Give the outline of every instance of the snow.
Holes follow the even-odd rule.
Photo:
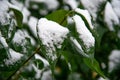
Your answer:
[[[55,22],[48,20],[45,18],[41,18],[38,23],[38,27],[37,25],[38,31],[38,35],[41,40],[43,44],[43,46],[44,44],[46,48],[46,52],[49,53],[47,55],[50,59],[55,60],[57,58],[56,54],[53,54],[56,52],[56,48],[60,49],[62,45],[61,45],[66,37],[67,37],[67,33],[69,32],[68,29],[62,26]]]
[[[86,54],[85,54],[81,46],[77,40],[72,37],[70,37],[71,42],[75,45],[73,46],[77,46],[75,47],[78,52],[83,56],[86,57],[90,57]]]
[[[55,10],[59,5],[59,4],[57,0],[30,0],[32,1],[40,3],[45,3],[46,4],[48,9],[51,10]]]
[[[95,40],[91,33],[87,28],[84,22],[80,16],[79,15],[75,15],[74,17],[73,15],[73,18],[75,22],[77,31],[79,35],[79,37],[83,42],[87,49],[88,49],[94,46],[95,42]]]
[[[0,7],[1,5],[0,10],[0,23],[1,25],[5,25],[9,24],[9,15],[7,13],[8,9],[8,5],[7,2],[8,4],[7,0],[4,0],[0,1]]]
[[[81,8],[76,8],[75,11],[76,12],[84,16],[86,20],[87,20],[90,27],[92,30],[94,28],[91,21],[91,17],[88,11],[87,10],[79,9]]]
[[[95,21],[96,17],[97,19],[97,15],[96,12],[98,11],[100,4],[106,1],[107,0],[81,0],[81,2],[85,8],[89,11]]]
[[[40,78],[43,70],[39,70],[34,64],[31,64],[34,69],[36,73],[35,78],[38,79]]]
[[[0,42],[4,47],[8,47],[8,45],[5,39],[5,38],[0,35]]]
[[[37,34],[36,27],[38,19],[34,17],[31,16],[29,20],[28,25],[31,31],[32,33],[33,31],[34,36],[37,37]]]
[[[52,80],[52,74],[50,70],[44,72],[42,77],[41,80]]]
[[[24,5],[18,0],[12,0],[10,1],[11,3],[11,7],[12,5],[14,9],[15,8],[19,10],[23,10],[22,9]]]
[[[78,7],[78,2],[75,0],[64,0],[65,3],[71,6],[72,9],[74,9]]]
[[[29,38],[33,46],[34,44],[35,46],[35,42],[34,39],[26,32],[28,31],[23,30],[19,30],[17,31],[16,32],[14,36],[13,41],[13,42],[22,46],[25,46],[27,42],[26,39],[27,38]],[[26,50],[23,51],[26,52]],[[24,49],[26,49],[25,47]]]
[[[117,34],[118,38],[120,38],[120,29]]]
[[[50,70],[45,70],[45,68],[41,69],[41,70],[37,68],[34,64],[31,64],[34,69],[36,73],[35,75],[35,79],[40,79],[41,77],[41,80],[52,80],[51,74],[52,74]]]
[[[103,77],[100,77],[96,80],[110,80],[108,78],[104,79]]]
[[[112,6],[117,16],[120,18],[120,0],[112,0],[111,3]]]
[[[39,59],[43,62],[45,67],[47,67],[49,65],[48,61],[39,55],[37,54],[35,54],[35,58],[38,59]]]
[[[9,59],[5,59],[4,61],[6,65],[11,65],[18,61],[19,60],[20,60],[23,55],[22,54],[17,52],[12,49],[9,49],[9,53],[10,53]]]
[[[113,25],[117,24],[115,25],[119,24],[119,20],[112,7],[110,3],[108,1],[105,7],[104,17],[104,21],[105,21],[107,25],[109,30],[114,31],[114,29]]]
[[[53,10],[57,8],[59,5],[58,1],[56,0],[49,0],[45,1],[46,4],[47,5],[49,10]]]
[[[120,64],[119,60],[120,62],[120,50],[113,50],[110,55],[109,58],[109,72],[111,72],[114,68],[115,70],[116,65],[119,64]]]
[[[19,1],[16,1],[16,0],[12,0],[11,3],[8,3],[8,4],[10,8],[13,8],[16,9],[22,12],[23,15],[23,23],[27,23],[28,22],[28,18],[30,16],[30,13],[29,10],[21,3]],[[12,4],[11,4],[12,3]]]
[[[6,0],[0,0],[0,4],[1,8],[0,6],[0,11],[8,11],[8,4],[7,6],[8,1]]]
[[[22,11],[23,17],[23,23],[27,23],[28,22],[28,18],[30,15],[30,14],[29,10],[25,7],[20,11]]]
[[[10,3],[8,3],[9,8],[12,8],[20,11],[21,9],[17,6]]]
[[[40,9],[42,10],[39,10],[39,13],[42,15],[47,15],[48,14],[48,10],[44,9]]]

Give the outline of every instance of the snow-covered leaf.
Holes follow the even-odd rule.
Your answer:
[[[90,0],[92,1],[88,0],[81,0],[81,2],[84,7],[84,8],[88,10],[92,16],[94,20],[97,18],[97,12],[100,10],[98,9],[102,9],[100,8],[104,5],[101,4],[103,4],[107,1],[105,0]]]
[[[8,48],[7,47],[7,51],[3,50],[5,51],[1,50],[1,54],[5,54],[0,56],[4,57],[4,59],[0,58],[3,60],[1,61],[0,62],[1,63],[3,64],[0,64],[0,71],[12,71],[18,69],[18,68],[21,64],[24,59],[22,58],[23,56],[24,55],[20,53],[13,50],[14,49]],[[6,54],[8,55],[5,55]]]
[[[88,22],[86,23],[88,28],[91,29],[95,28],[93,27],[91,17],[88,11],[86,10],[81,9],[77,8],[75,10],[76,13],[80,14],[80,15],[84,20],[84,21]]]
[[[83,49],[84,53],[89,54],[94,54],[94,50],[95,40],[93,36],[92,35],[92,34],[87,28],[84,22],[80,16],[79,15],[75,15],[74,17],[73,15],[73,19],[75,22],[76,26],[76,30],[79,36],[78,37],[80,38],[77,38],[78,42],[80,42],[81,48]]]
[[[23,15],[21,11],[18,9],[14,7],[8,6],[10,7],[10,11],[11,9],[14,13],[16,19],[17,25],[17,26],[21,28],[22,26],[23,19]]]
[[[11,46],[17,51],[23,53],[21,54],[25,54],[27,56],[32,54],[33,52],[33,48],[34,50],[33,45],[34,47],[35,43],[34,39],[30,36],[26,30],[17,30],[15,33],[15,34],[13,38]]]
[[[43,54],[43,56],[44,54],[46,58],[49,62],[52,69],[53,71],[56,62],[59,56],[59,50],[61,49],[62,45],[62,44],[64,41],[64,40],[67,36],[68,32],[69,32],[67,28],[64,27],[53,21],[49,20],[48,20],[45,18],[41,18],[38,23],[37,27],[37,31],[38,37],[40,41],[41,46],[40,44]]]
[[[6,0],[1,0],[0,3],[1,7],[0,8],[0,28],[1,26],[1,25],[5,25],[9,24],[9,20],[10,16],[11,15],[7,14],[8,9],[9,11],[8,7],[8,3],[7,5],[8,1]]]
[[[107,2],[105,7],[104,16],[104,20],[107,25],[107,26],[110,31],[114,31],[114,25],[118,25],[119,24],[119,20],[113,9],[111,4],[108,2]]]

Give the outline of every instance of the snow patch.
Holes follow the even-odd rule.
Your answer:
[[[81,46],[77,40],[72,37],[70,37],[70,39],[74,46],[77,46],[75,47],[76,49],[81,55],[85,57],[90,57],[86,54],[85,54]]]
[[[30,13],[29,10],[20,2],[15,0],[11,0],[11,3],[8,3],[8,4],[10,8],[13,8],[19,10],[20,12],[22,12],[23,15],[23,23],[27,23],[28,22],[28,17],[30,16]],[[12,4],[11,4],[12,3]]]
[[[3,45],[1,46],[8,47],[8,45],[5,39],[5,38],[0,35],[0,43]]]
[[[37,54],[35,54],[35,58],[38,59],[39,59],[43,62],[45,67],[47,67],[49,65],[48,61],[39,55]]]
[[[30,14],[29,10],[25,7],[20,11],[22,11],[23,17],[23,23],[27,23],[28,22],[28,18],[30,15]]]
[[[114,69],[116,69],[114,68],[118,65],[116,64],[120,64],[119,60],[120,62],[120,50],[113,50],[110,55],[109,58],[109,72],[110,72]]]
[[[27,31],[23,30],[18,30],[15,34],[13,40],[14,43],[19,44],[22,46],[25,46],[26,42],[26,40],[24,39],[29,38],[33,46],[34,44],[35,46],[35,42],[33,38],[29,35]],[[25,51],[26,51],[26,50],[25,49]]]
[[[51,10],[55,10],[59,5],[58,1],[56,0],[30,0],[32,1],[40,3],[45,3],[48,9]]]
[[[38,79],[40,78],[43,71],[43,69],[41,70],[39,70],[33,63],[32,66],[34,69],[36,73],[35,78]]]
[[[41,80],[52,80],[52,74],[51,70],[46,71],[44,72],[42,77]]]
[[[20,11],[21,9],[17,6],[10,3],[8,3],[9,8],[12,8]]]
[[[10,17],[8,13],[7,15],[7,11],[9,10],[8,4],[8,1],[7,0],[3,0],[1,1],[0,2],[0,25],[5,25],[9,24],[10,21],[9,20]]]
[[[24,5],[18,0],[11,0],[11,5],[12,7],[17,9],[18,10],[22,10]]]
[[[33,32],[34,36],[36,36],[37,38],[37,34],[36,27],[38,19],[34,17],[30,17],[28,24],[29,27],[32,32]]]
[[[112,0],[111,3],[112,6],[117,16],[120,18],[120,0]]]
[[[105,21],[109,29],[109,30],[114,31],[114,29],[113,25],[115,25],[119,24],[119,20],[112,7],[110,3],[108,1],[105,7],[104,17],[104,21]]]
[[[62,45],[61,45],[66,37],[67,37],[67,33],[69,32],[68,29],[62,26],[55,22],[48,20],[45,18],[41,18],[38,23],[38,35],[42,42],[44,46],[45,44],[46,50],[47,54],[48,52],[47,57],[48,55],[50,59],[55,60],[57,58],[56,54],[53,54],[56,52],[56,48],[60,49]]]
[[[91,29],[93,29],[94,28],[91,21],[91,17],[88,11],[87,10],[83,10],[78,8],[76,8],[75,11],[76,12],[84,16],[88,23]]]
[[[17,52],[12,49],[9,49],[9,55],[10,53],[9,59],[5,59],[4,61],[6,65],[11,65],[18,61],[19,60],[20,60],[23,55]]]
[[[84,22],[80,16],[79,15],[75,15],[74,17],[73,15],[73,18],[76,24],[76,28],[79,35],[79,37],[83,42],[87,49],[89,49],[94,46],[95,42],[95,40],[91,33],[87,28]]]
[[[105,2],[107,0],[81,0],[81,2],[85,8],[89,11],[95,21],[96,17],[97,19],[97,12],[101,3]]]
[[[118,38],[120,38],[120,29],[117,34]]]
[[[74,9],[78,7],[78,2],[75,0],[64,0],[65,3],[71,6],[72,9]]]
[[[9,9],[8,5],[8,1],[6,0],[0,0],[0,4],[1,8],[0,6],[0,11],[8,11],[8,7]]]

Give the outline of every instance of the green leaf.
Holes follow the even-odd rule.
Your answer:
[[[85,64],[90,68],[95,71],[104,78],[106,78],[104,74],[101,70],[98,62],[93,58],[92,59],[88,58],[85,58],[83,59]]]
[[[47,19],[54,21],[58,23],[63,26],[66,26],[67,24],[67,15],[69,12],[70,11],[63,10],[59,10],[57,11],[56,11],[46,16]]]
[[[12,8],[9,9],[12,10],[14,13],[16,19],[17,25],[20,29],[22,26],[23,19],[23,15],[22,12],[16,9]]]
[[[0,30],[1,34],[6,40],[8,44],[12,42],[11,41],[13,38],[14,34],[16,30],[15,23],[13,19],[11,19],[9,23],[11,24],[6,25],[2,25],[2,27],[0,27]]]

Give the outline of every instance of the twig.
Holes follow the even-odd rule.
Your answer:
[[[22,66],[21,66],[17,69],[16,70],[16,71],[11,74],[7,79],[7,80],[11,80],[12,78],[17,72],[18,71],[31,59],[40,49],[40,48],[41,47],[37,48],[31,56],[26,60],[24,61],[26,62],[23,62]]]

